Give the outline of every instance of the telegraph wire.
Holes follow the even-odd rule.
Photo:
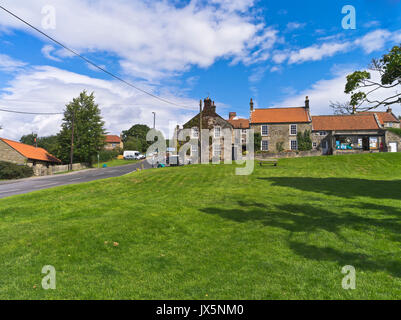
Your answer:
[[[114,78],[133,88],[158,100],[171,105],[182,108],[191,108],[188,106],[183,106],[158,96],[140,88],[127,81],[116,75],[108,71],[72,49],[71,49],[57,40],[47,34],[31,24],[18,16],[4,7],[0,5],[0,9],[1,9],[14,17],[36,31],[52,41],[66,50],[72,53],[82,59],[89,64],[105,73]]]

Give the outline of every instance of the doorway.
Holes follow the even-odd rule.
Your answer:
[[[397,142],[390,142],[389,145],[389,152],[397,152]]]
[[[362,140],[362,149],[365,150],[370,150],[369,139],[369,137],[363,137]]]

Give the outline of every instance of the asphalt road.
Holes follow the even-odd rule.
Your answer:
[[[133,172],[143,164],[145,170],[152,167],[146,160],[138,163],[115,167],[95,169],[90,169],[73,172],[71,173],[40,177],[36,177],[18,180],[0,181],[0,199],[14,195],[27,193],[38,190],[46,189],[58,186],[73,184],[77,184],[106,178],[117,177]]]

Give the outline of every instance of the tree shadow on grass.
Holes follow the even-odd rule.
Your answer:
[[[387,206],[383,209],[378,205],[366,203],[361,204],[366,210],[366,214],[359,214],[352,211],[352,207],[338,208],[339,212],[334,212],[307,204],[299,205],[276,205],[268,206],[263,203],[239,201],[237,209],[225,209],[213,207],[201,209],[204,213],[218,215],[225,219],[241,223],[252,221],[260,223],[266,226],[280,228],[292,233],[311,233],[323,230],[336,234],[340,241],[347,242],[348,231],[353,230],[365,233],[370,232],[370,237],[379,232],[384,232],[388,241],[401,242],[401,221],[396,216],[401,213],[400,209]],[[350,264],[361,269],[380,271],[390,271],[394,276],[401,277],[401,257],[397,253],[397,258],[384,252],[378,256],[366,255],[359,252],[351,252],[341,251],[330,247],[322,248],[307,244],[292,241],[288,241],[289,247],[298,255],[308,259],[337,261],[340,265]],[[368,214],[374,209],[374,214]],[[390,212],[394,217],[389,217]]]
[[[390,199],[401,200],[401,180],[374,180],[351,178],[323,178],[301,177],[277,177],[265,178],[261,177],[257,179],[270,181],[273,186],[288,187],[304,191],[320,193],[346,198],[363,197],[367,197],[381,199]]]

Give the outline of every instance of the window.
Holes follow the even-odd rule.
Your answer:
[[[216,138],[220,138],[221,134],[221,128],[219,127],[215,127],[214,130],[214,137]]]
[[[244,138],[241,139],[241,144],[245,144],[246,142]]]
[[[321,136],[326,136],[327,134],[327,132],[325,131],[321,131],[317,134]]]
[[[199,129],[196,127],[195,127],[191,129],[191,134],[192,138],[197,139],[199,136]]]
[[[297,125],[295,124],[291,124],[290,127],[290,135],[297,135]]]
[[[213,156],[219,158],[221,157],[221,145],[219,144],[214,144],[213,147]]]
[[[318,143],[314,142],[313,141],[312,146],[315,150],[317,148],[317,144]]]
[[[247,133],[247,129],[242,129],[242,134],[246,134]]]
[[[268,134],[268,126],[266,125],[262,125],[261,128],[261,135],[263,136],[267,136]]]
[[[198,149],[196,145],[191,145],[191,156],[198,154],[197,153],[197,149]]]
[[[264,151],[268,151],[268,141],[266,140],[262,140],[261,145],[261,150]]]
[[[393,125],[393,123],[392,122],[388,122],[387,125],[388,127],[392,127]]]
[[[327,149],[328,148],[327,141],[323,141],[322,144],[323,149]]]
[[[291,140],[290,142],[291,150],[297,150],[297,141],[295,140]]]

